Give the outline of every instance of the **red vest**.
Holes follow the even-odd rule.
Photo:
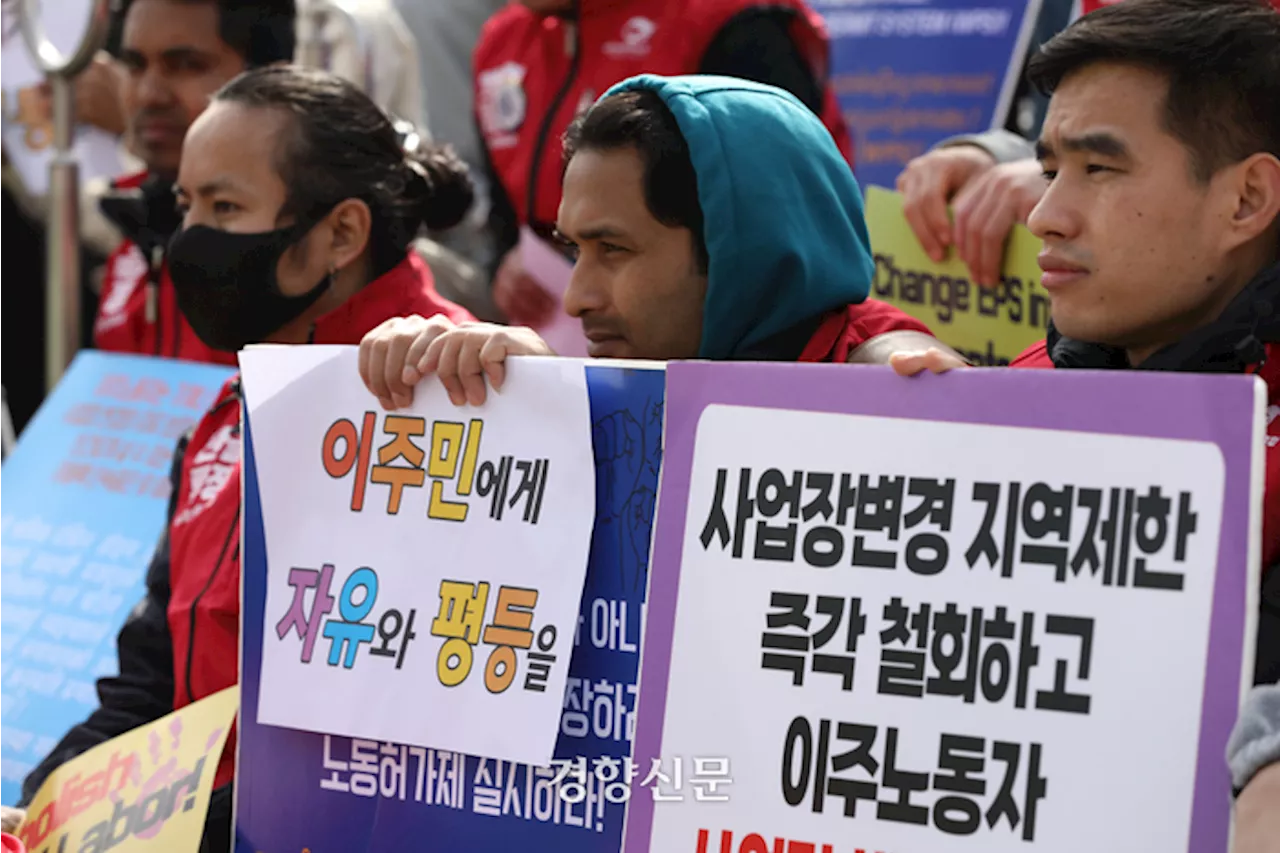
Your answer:
[[[563,171],[561,139],[569,124],[612,85],[644,72],[668,76],[696,73],[715,35],[737,14],[758,6],[796,11],[792,37],[812,65],[818,81],[827,80],[828,42],[824,21],[801,0],[580,0],[576,20],[538,15],[517,2],[505,7],[486,22],[474,53],[475,101],[479,124],[494,169],[522,224],[551,225],[557,217]],[[852,143],[831,87],[827,86],[822,117],[846,158],[852,163]]]
[[[175,710],[237,683],[240,604],[240,401],[237,377],[227,383],[213,407],[195,428],[183,459],[181,477],[177,484],[175,512],[169,522],[170,596],[168,618],[175,672]],[[458,323],[475,320],[467,311],[436,294],[430,271],[418,255],[410,253],[406,260],[333,311],[316,320],[315,344],[355,344],[378,324],[394,316],[443,314]],[[215,783],[218,787],[232,780],[235,750],[234,731],[223,754]]]
[[[212,349],[203,343],[191,328],[177,306],[175,291],[162,258],[148,259],[134,243],[125,239],[108,259],[94,329],[94,344],[100,350],[135,354],[152,355],[235,366],[236,354]],[[114,186],[123,189],[136,188],[146,177],[145,173],[118,180]]]
[[[1262,571],[1265,576],[1280,559],[1280,417],[1280,357],[1280,346],[1267,344],[1267,358],[1259,374],[1268,387],[1266,470],[1263,504],[1263,542]],[[1053,364],[1047,351],[1045,342],[1041,341],[1028,349],[1011,362],[1010,367],[1052,369]]]
[[[826,363],[845,363],[851,353],[868,340],[882,334],[898,331],[914,331],[929,335],[933,334],[924,324],[893,306],[874,299],[867,299],[862,303],[852,304],[842,311],[833,312],[821,325],[800,356],[799,362]]]

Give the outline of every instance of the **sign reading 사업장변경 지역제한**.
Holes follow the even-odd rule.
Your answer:
[[[253,427],[270,568],[259,722],[545,765],[551,759],[586,564],[594,506],[590,426],[582,362],[564,359],[525,359],[509,367],[522,378],[479,408],[454,408],[438,384],[423,384],[411,410],[382,413],[358,379],[354,348],[312,348],[301,354],[281,348],[254,348],[241,355],[246,398]],[[499,709],[516,723],[501,728],[477,723]],[[389,698],[375,708],[357,700],[373,692]],[[320,501],[330,502],[334,512],[298,512]],[[300,702],[298,696],[334,696],[325,703]]]
[[[666,452],[637,722],[636,761],[695,750],[732,759],[732,803],[719,811],[632,801],[625,849],[739,849],[749,836],[819,845],[843,838],[866,850],[961,850],[978,838],[986,849],[1064,851],[1117,845],[1195,851],[1225,844],[1230,809],[1216,794],[1227,782],[1221,756],[1238,704],[1246,642],[1246,588],[1258,580],[1249,542],[1258,509],[1252,474],[1262,399],[1251,379],[974,374],[910,384],[868,371],[838,375],[798,366],[672,365],[669,371]],[[1150,806],[1135,810],[1125,794],[1140,783]],[[1099,777],[1095,769],[1120,760],[1127,772]],[[1098,406],[1112,395],[1129,405]]]

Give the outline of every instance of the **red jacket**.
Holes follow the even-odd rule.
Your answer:
[[[914,331],[929,335],[933,334],[924,324],[893,306],[873,299],[867,299],[862,303],[849,305],[846,309],[834,312],[821,324],[799,358],[799,362],[845,363],[852,352],[873,337],[893,331]]]
[[[168,526],[147,574],[148,596],[131,613],[118,638],[120,675],[99,681],[100,706],[85,723],[76,726],[24,782],[24,794],[30,797],[53,769],[95,745],[237,683],[240,600],[240,413],[239,377],[229,380],[217,400],[175,454]],[[404,261],[315,323],[315,344],[354,344],[380,323],[394,316],[444,314],[457,323],[475,319],[465,310],[436,293],[429,268],[412,252]],[[233,730],[219,764],[215,787],[232,781],[236,736]]]
[[[235,353],[214,350],[203,343],[191,328],[177,306],[174,288],[161,254],[149,259],[133,241],[126,238],[108,258],[94,329],[94,340],[96,348],[107,351],[160,356],[233,366],[237,363]],[[118,189],[130,189],[140,187],[148,175],[142,173],[117,180],[113,186]]]
[[[611,86],[640,73],[675,75],[697,73],[704,54],[720,30],[738,14],[757,7],[795,11],[792,38],[809,61],[820,84],[827,78],[828,42],[824,21],[801,0],[579,0],[577,17],[573,21],[538,14],[518,3],[509,4],[486,22],[474,52],[475,100],[479,124],[492,166],[521,223],[546,224],[555,222],[560,199],[562,171],[561,139],[569,124]],[[830,86],[825,87],[823,119],[847,159],[852,162],[852,143]]]

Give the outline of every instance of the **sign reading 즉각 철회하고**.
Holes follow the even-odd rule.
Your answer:
[[[1230,782],[1222,755],[1238,709],[1253,630],[1247,602],[1259,568],[1263,384],[1254,377],[972,371],[907,381],[877,368],[692,364],[669,365],[664,464],[643,652],[635,761],[668,755],[727,756],[733,770],[720,804],[632,802],[625,851],[778,849],[838,842],[867,850],[967,851],[977,839],[987,851],[1113,849],[1220,850],[1228,843]]]

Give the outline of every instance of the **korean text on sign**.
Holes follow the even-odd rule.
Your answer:
[[[455,408],[438,382],[423,383],[412,409],[383,413],[359,381],[355,348],[324,347],[301,353],[274,347],[248,349],[242,356],[243,378],[265,530],[268,567],[259,721],[267,724],[546,766],[553,753],[568,670],[567,640],[575,635],[595,508],[595,471],[583,364],[568,359],[516,360],[505,387],[483,407]],[[360,698],[372,695],[381,697],[374,712]],[[325,702],[299,702],[298,696],[331,696]]]
[[[1177,378],[974,375],[907,384],[894,376],[810,371],[805,366],[690,365],[669,366],[666,453],[651,584],[677,594],[651,600],[641,682],[665,697],[665,707],[648,706],[642,690],[636,722],[636,758],[696,750],[729,756],[736,766],[733,801],[724,813],[632,802],[626,849],[693,849],[747,828],[765,838],[850,839],[865,850],[989,851],[1148,848],[1187,851],[1222,847],[1229,815],[1220,808],[1220,759],[1243,669],[1250,537],[1258,497],[1250,487],[1265,399],[1254,382]],[[1135,696],[1160,715],[1134,715]],[[1121,384],[1123,404],[1099,405]],[[1169,438],[1170,424],[1186,424],[1183,438]],[[1141,808],[1130,797],[1135,784],[1145,792]],[[1206,703],[1220,703],[1222,713],[1206,717]],[[1121,760],[1124,773],[1097,773]],[[1054,414],[1037,423],[1036,407]]]

